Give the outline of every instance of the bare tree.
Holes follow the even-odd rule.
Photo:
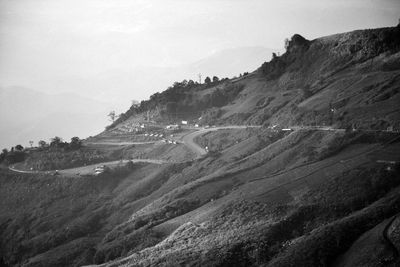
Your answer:
[[[284,46],[285,50],[287,50],[289,46],[289,40],[290,39],[286,38],[284,40]]]
[[[47,143],[45,141],[41,140],[38,142],[39,147],[42,148],[46,147]]]
[[[110,117],[110,119],[113,123],[114,122],[116,118],[116,114],[115,111],[110,111],[110,114],[109,112],[108,117]]]
[[[29,141],[30,146],[32,149],[34,142],[34,141]]]

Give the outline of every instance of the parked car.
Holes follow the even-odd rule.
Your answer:
[[[98,166],[94,168],[94,175],[96,175],[96,176],[103,173],[107,170],[108,167],[105,165],[100,165],[102,166]]]

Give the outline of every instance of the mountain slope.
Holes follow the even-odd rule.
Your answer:
[[[298,35],[294,35],[284,55],[274,58],[249,75],[236,79],[227,80],[215,84],[191,85],[176,83],[166,91],[155,94],[138,109],[131,110],[116,123],[122,122],[132,115],[151,110],[156,119],[166,121],[171,116],[178,119],[187,119],[214,111],[213,123],[228,124],[278,124],[283,126],[319,124],[334,125],[341,127],[360,127],[378,129],[385,129],[390,126],[399,127],[399,118],[396,106],[399,100],[399,40],[399,27],[351,32],[325,37],[309,41]],[[167,103],[175,103],[174,110],[168,109]]]
[[[285,54],[264,64],[257,70],[241,77],[203,84],[176,83],[168,89],[131,108],[107,130],[89,140],[93,144],[105,142],[109,139],[114,142],[147,138],[143,133],[133,134],[131,127],[142,123],[159,131],[167,124],[184,119],[201,124],[256,124],[264,127],[211,131],[195,139],[202,147],[209,146],[210,153],[198,158],[192,156],[185,145],[160,142],[153,144],[124,146],[121,152],[136,158],[167,158],[168,164],[135,164],[129,173],[113,173],[78,178],[12,173],[8,170],[0,170],[0,207],[0,249],[4,264],[28,266],[68,266],[96,264],[102,266],[329,266],[333,264],[356,266],[368,262],[373,266],[396,266],[400,264],[398,253],[400,241],[397,229],[398,219],[394,220],[393,228],[384,226],[387,221],[400,213],[400,137],[397,131],[387,131],[388,126],[398,127],[399,73],[400,27],[350,32],[309,41],[298,35],[293,36]],[[287,132],[279,128],[298,126]],[[173,154],[179,154],[179,161],[173,159]],[[363,242],[367,237],[373,244]],[[378,253],[368,253],[372,248]]]
[[[164,218],[161,224],[152,229],[170,236],[158,245],[145,250],[134,249],[127,258],[104,265],[109,266],[199,264],[217,266],[228,266],[235,264],[241,266],[269,264],[273,266],[318,266],[318,260],[326,264],[348,248],[359,235],[400,210],[390,208],[389,201],[398,201],[398,187],[381,194],[374,191],[387,186],[386,182],[369,187],[358,179],[369,173],[371,179],[380,179],[386,176],[372,158],[380,158],[381,151],[373,152],[373,146],[383,141],[362,141],[365,137],[353,139],[346,135],[327,133],[307,133],[295,132],[265,147],[258,143],[256,151],[249,151],[240,143],[222,151],[212,162],[205,161],[183,175],[185,182],[191,177],[188,185],[174,186],[174,190],[135,213],[122,229],[139,219],[148,216],[152,217],[170,204],[183,198],[191,203],[201,203],[199,208],[172,219]],[[351,32],[325,37],[310,41],[298,35],[293,36],[284,55],[276,57],[251,74],[240,78],[207,85],[198,85],[194,87],[175,86],[160,94],[155,95],[123,120],[113,126],[117,128],[135,118],[140,118],[141,112],[151,110],[154,119],[165,122],[169,120],[167,103],[177,102],[175,118],[192,119],[190,112],[206,117],[216,109],[216,115],[203,123],[279,125],[283,127],[298,125],[328,125],[338,128],[355,128],[361,130],[385,130],[390,126],[397,130],[400,126],[399,95],[400,75],[400,27]],[[329,247],[331,231],[338,231],[338,246]],[[227,96],[235,89],[239,88],[228,101],[214,101],[221,92]],[[252,210],[253,201],[270,204],[274,212],[264,206]],[[324,197],[320,192],[326,183],[333,185]],[[385,205],[384,213],[376,213],[378,205]],[[355,228],[359,228],[348,241],[345,237]],[[356,198],[350,197],[352,188],[357,188]],[[398,182],[398,173],[392,173],[391,180]],[[246,201],[241,211],[238,203],[242,199]],[[340,190],[344,195],[335,197],[335,190]],[[249,219],[263,214],[264,218],[259,220]],[[309,225],[313,230],[312,234],[303,228]],[[285,210],[282,215],[275,210],[281,207]],[[332,213],[330,203],[334,203],[336,211]],[[324,247],[322,254],[317,254],[320,246]],[[238,220],[234,214],[242,216],[244,221]],[[209,169],[204,174],[197,172],[204,169]],[[201,104],[208,101],[212,102],[209,106]],[[323,198],[326,204],[317,203]],[[305,184],[300,177],[307,177]],[[282,175],[270,175],[281,171]],[[289,227],[293,233],[285,232]],[[257,143],[254,139],[247,144]],[[397,142],[393,149],[398,150]],[[114,244],[118,241],[105,241]],[[209,256],[198,259],[205,254]]]

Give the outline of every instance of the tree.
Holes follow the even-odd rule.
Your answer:
[[[24,161],[26,155],[21,144],[16,146],[11,148],[11,151],[6,153],[5,154],[6,150],[3,150],[3,154],[1,156],[1,161],[5,161],[8,164],[12,164],[18,162]]]
[[[30,146],[32,149],[34,142],[34,141],[29,141]]]
[[[213,83],[215,83],[219,82],[219,78],[217,76],[213,76],[213,80],[212,78]]]
[[[289,42],[290,42],[288,38],[285,38],[284,41],[284,47],[286,51],[289,47]]]
[[[79,137],[73,137],[71,138],[70,147],[72,149],[78,149],[82,146],[82,142]]]
[[[38,142],[39,147],[42,148],[46,147],[47,143],[45,141],[41,140]]]
[[[274,51],[272,54],[272,59],[278,58],[277,57],[277,55]]]
[[[207,76],[204,81],[206,84],[210,84],[211,82],[211,81],[210,77]]]
[[[189,80],[187,84],[189,87],[194,85],[196,83],[192,80]]]
[[[7,156],[8,152],[8,150],[7,149],[3,149],[2,152],[1,154],[0,152],[0,163],[4,161]]]
[[[114,122],[117,116],[116,115],[115,111],[110,111],[110,114],[109,112],[108,117],[110,117],[110,119],[113,123]]]
[[[132,161],[128,161],[125,166],[128,170],[132,171],[135,167],[134,163]]]
[[[135,107],[139,107],[140,106],[140,102],[136,100],[131,100],[131,106]]]
[[[57,136],[55,136],[55,137],[51,139],[50,146],[53,147],[59,147],[62,141],[62,138],[61,138]]]

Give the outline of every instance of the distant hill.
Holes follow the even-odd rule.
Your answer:
[[[38,140],[43,140],[48,141],[48,139],[57,135],[68,140],[73,136],[78,136],[83,138],[102,130],[107,123],[107,113],[111,107],[107,104],[73,94],[67,93],[50,95],[27,88],[19,87],[0,87],[0,113],[1,111],[0,122],[1,126],[0,131],[0,146],[8,148],[17,144],[21,144],[27,147],[30,140],[34,141],[36,146]]]
[[[277,51],[271,49],[259,46],[257,47],[240,47],[218,51],[211,55],[203,59],[183,67],[182,67],[188,75],[187,77],[196,77],[198,73],[202,73],[203,79],[207,76],[211,77],[215,75],[221,78],[239,76],[240,73],[252,71],[259,67],[262,63],[271,59],[272,53]]]
[[[239,47],[237,48],[228,49],[218,51],[198,61],[192,63],[170,67],[164,67],[156,66],[157,62],[150,62],[145,66],[136,66],[128,70],[118,69],[114,69],[94,75],[90,77],[82,77],[80,84],[87,84],[86,88],[94,88],[90,96],[101,101],[112,99],[115,102],[126,102],[126,98],[131,96],[136,99],[145,99],[149,97],[149,92],[154,92],[161,91],[176,81],[181,81],[185,79],[190,79],[198,81],[198,74],[201,73],[203,81],[207,76],[230,77],[239,76],[240,73],[253,70],[257,68],[264,62],[270,60],[273,50],[265,47]],[[99,90],[102,94],[98,94]]]

